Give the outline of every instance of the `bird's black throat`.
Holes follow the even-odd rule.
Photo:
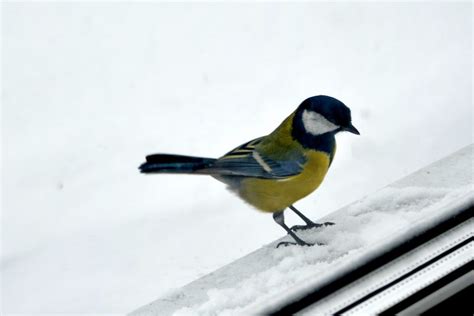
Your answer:
[[[336,145],[335,138],[335,134],[337,131],[325,133],[320,135],[315,135],[308,133],[304,127],[302,119],[302,112],[298,111],[297,112],[293,119],[292,137],[301,144],[304,148],[311,149],[324,152],[331,156],[333,154],[335,145]]]

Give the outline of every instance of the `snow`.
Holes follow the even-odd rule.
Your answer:
[[[438,236],[419,247],[392,260],[378,269],[361,277],[357,280],[314,304],[303,312],[302,315],[312,315],[316,313],[322,315],[333,315],[343,308],[367,295],[371,292],[393,282],[402,275],[433,260],[442,253],[460,242],[474,237],[474,221],[472,218]],[[346,314],[365,315],[373,315],[378,314],[402,300],[410,296],[422,287],[431,284],[442,276],[462,266],[473,259],[472,243],[469,244],[449,255],[445,259],[433,264],[373,297],[350,310]],[[474,199],[472,195],[467,199],[448,206],[443,206],[444,213],[423,221],[424,226],[413,226],[405,231],[392,246],[406,243],[409,238],[417,236],[426,229],[432,228],[455,214],[459,215],[459,211],[474,204]],[[376,256],[387,251],[387,245],[382,239],[372,253]],[[369,258],[363,256],[360,260],[352,261],[349,269],[363,267]],[[411,315],[420,313],[407,313]]]
[[[271,131],[307,96],[324,94],[336,97],[352,108],[354,124],[361,132],[362,136],[340,135],[335,160],[320,190],[295,205],[315,220],[425,165],[473,142],[472,119],[472,5],[468,3],[257,3],[66,3],[24,3],[2,2],[2,246],[1,261],[3,313],[126,313],[265,245],[284,234],[268,214],[258,213],[226,190],[224,185],[207,177],[177,176],[142,176],[136,169],[147,153],[166,152],[217,157],[240,144]],[[299,222],[292,214],[285,214],[289,225]],[[282,256],[293,249],[277,250]],[[444,179],[445,190],[452,178]]]
[[[138,310],[132,316],[141,316],[158,314],[165,315],[225,315],[262,314],[262,306],[268,308],[299,290],[319,284],[344,270],[351,269],[365,261],[374,253],[379,253],[394,243],[407,239],[433,223],[452,215],[449,209],[455,209],[467,203],[474,203],[474,195],[472,161],[474,157],[474,144],[447,158],[427,167],[340,210],[324,218],[323,221],[334,221],[336,225],[298,233],[305,239],[311,242],[322,242],[326,246],[312,247],[275,247],[280,240],[274,242],[238,261],[186,286],[178,291]],[[448,187],[439,187],[438,178],[453,178]]]

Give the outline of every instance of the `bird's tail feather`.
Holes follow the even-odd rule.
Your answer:
[[[204,173],[202,172],[198,172],[205,169],[214,163],[217,159],[210,158],[196,157],[180,155],[162,154],[154,154],[146,157],[146,162],[142,164],[139,168],[140,172],[145,173],[181,173],[185,174],[196,173]]]

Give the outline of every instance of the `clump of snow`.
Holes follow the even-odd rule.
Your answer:
[[[322,276],[335,267],[360,256],[370,247],[382,241],[387,241],[411,227],[417,222],[429,216],[434,216],[442,205],[462,197],[474,191],[470,185],[455,190],[439,188],[431,189],[416,187],[398,188],[388,187],[346,208],[344,217],[333,218],[337,225],[315,229],[298,234],[304,239],[313,242],[324,242],[326,246],[302,247],[284,247],[276,248],[274,243],[267,246],[261,256],[270,256],[274,262],[273,266],[259,273],[246,277],[232,287],[222,288],[212,288],[207,291],[207,300],[203,303],[179,309],[173,314],[178,316],[189,315],[236,315],[244,313],[263,303],[273,296],[282,293],[289,288],[318,276]]]

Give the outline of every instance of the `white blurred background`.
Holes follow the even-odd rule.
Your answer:
[[[361,131],[361,136],[339,135],[336,158],[320,190],[295,205],[314,220],[472,142],[472,3],[342,3],[148,3],[5,3],[2,9],[2,249],[1,261],[3,313],[126,313],[285,235],[268,214],[259,213],[229,193],[221,183],[205,176],[143,176],[136,170],[146,154],[162,152],[218,157],[243,142],[270,132],[306,98],[320,93],[336,97],[352,108],[354,125]],[[299,222],[288,214],[289,225]]]

